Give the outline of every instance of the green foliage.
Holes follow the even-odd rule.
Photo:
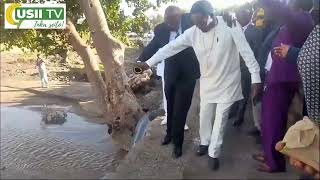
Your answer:
[[[131,23],[130,19],[126,17],[125,18],[124,12],[120,10],[120,1],[122,0],[102,0],[101,3],[106,16],[108,20],[108,25],[111,32],[113,36],[114,36],[123,42],[123,43],[128,44],[130,43],[129,40],[126,35],[126,32],[130,31]]]
[[[24,50],[28,49],[34,52],[39,52],[47,55],[60,54],[66,51],[69,47],[68,39],[63,30],[39,30],[29,29],[25,30],[21,29],[17,30],[4,30],[4,3],[10,3],[14,2],[19,3],[26,3],[28,0],[2,0],[0,8],[0,27],[2,50],[6,50],[11,49],[14,45]],[[133,32],[142,37],[144,33],[149,32],[151,28],[151,21],[143,13],[150,8],[157,8],[147,0],[126,0],[129,6],[134,8],[132,16],[125,16],[123,11],[121,11],[120,6],[121,0],[100,0],[108,22],[109,28],[112,34],[126,44],[130,46],[130,42],[126,34],[129,32]],[[77,0],[55,0],[58,2],[67,4],[67,17],[71,18],[75,23],[77,30],[84,39],[90,42],[90,32],[86,23],[78,24],[76,23],[78,19],[83,17],[83,13]],[[44,3],[46,0],[29,0],[29,2],[36,3]],[[157,3],[165,3],[176,0],[158,0]]]

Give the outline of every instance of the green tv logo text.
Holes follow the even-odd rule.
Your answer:
[[[33,4],[5,3],[5,28],[8,29],[65,29],[66,23],[66,4]]]
[[[15,9],[16,19],[19,20],[63,20],[64,18],[63,13],[64,15],[64,9],[62,8],[25,8],[21,7],[23,8],[17,8]]]

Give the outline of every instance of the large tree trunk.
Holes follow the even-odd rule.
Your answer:
[[[69,41],[76,52],[79,54],[83,61],[85,66],[85,70],[90,83],[96,97],[95,102],[102,106],[106,104],[106,100],[102,97],[105,97],[106,93],[105,94],[106,85],[101,75],[97,61],[95,56],[92,50],[83,40],[80,36],[75,27],[73,23],[68,18],[67,23],[67,31],[69,34]]]
[[[110,32],[99,0],[82,0],[80,3],[81,7],[84,12],[91,31],[91,35],[93,40],[93,44],[97,51],[99,57],[104,66],[105,72],[105,82],[102,82],[95,68],[96,62],[93,57],[93,53],[89,47],[85,45],[76,30],[74,29],[75,36],[71,33],[71,38],[78,37],[73,45],[85,63],[90,83],[93,82],[93,86],[104,112],[104,116],[107,122],[112,129],[112,134],[113,140],[123,148],[128,150],[131,146],[133,136],[137,122],[143,115],[143,111],[131,89],[128,83],[128,78],[125,73],[123,65],[124,61],[124,52],[125,48],[123,44],[112,36]],[[90,73],[94,75],[91,77]]]

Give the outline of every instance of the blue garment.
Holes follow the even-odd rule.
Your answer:
[[[300,48],[294,47],[291,46],[288,52],[287,59],[288,62],[293,63],[297,63],[298,57],[300,50]]]

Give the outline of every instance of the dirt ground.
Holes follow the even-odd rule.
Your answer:
[[[9,84],[24,84],[29,88],[33,86],[40,87],[40,81],[38,72],[35,66],[36,58],[36,54],[28,52],[24,52],[17,48],[15,48],[10,51],[1,52],[1,62],[0,66],[1,74],[1,85],[2,89]],[[69,52],[68,54],[67,63],[63,64],[59,63],[58,57],[52,56],[45,57],[41,56],[45,61],[48,73],[49,84],[68,86],[74,82],[88,82],[85,73],[83,63],[78,55],[74,52]],[[161,106],[160,102],[161,98],[161,80],[156,77],[153,77],[150,87],[146,88],[145,91],[135,94],[143,108],[151,110],[156,110]],[[125,60],[124,64],[125,70],[128,76],[133,73],[133,63],[137,60],[141,50],[134,48],[127,48],[125,52]],[[9,91],[4,89],[2,90],[1,103],[18,101],[17,97],[23,98],[29,96],[30,93],[23,91],[14,90]],[[68,90],[72,90],[76,88],[66,89]],[[29,81],[32,85],[28,86]],[[34,83],[38,81],[38,84]],[[33,100],[37,102],[37,99]]]
[[[28,52],[24,52],[18,48],[13,48],[12,50],[8,51],[1,52],[1,78],[10,78],[24,80],[38,80],[38,74],[37,70],[35,66],[37,57],[35,53]],[[85,75],[84,66],[82,61],[75,51],[68,51],[67,62],[63,64],[61,63],[61,59],[58,55],[56,56],[47,56],[41,55],[41,58],[45,61],[48,72],[48,77],[50,81],[59,81],[63,82],[76,81],[87,82]],[[136,61],[141,51],[141,50],[134,48],[127,48],[125,52],[125,70],[128,75],[132,73],[132,63]],[[102,65],[100,65],[102,71]]]

